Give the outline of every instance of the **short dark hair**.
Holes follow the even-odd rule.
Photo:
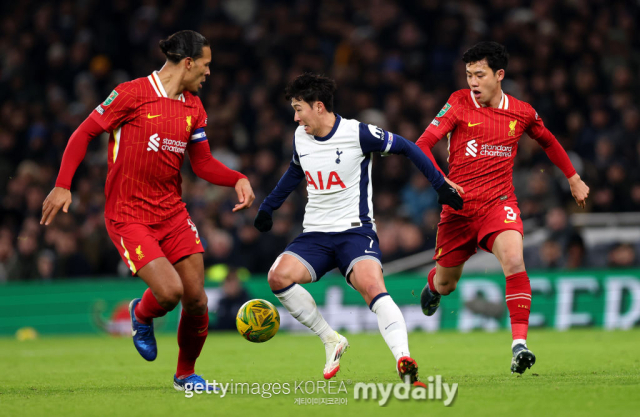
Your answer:
[[[285,98],[288,100],[294,99],[304,101],[311,105],[313,102],[319,101],[323,103],[328,112],[333,112],[333,103],[334,93],[338,89],[334,80],[317,74],[309,73],[303,73],[288,84],[285,90]]]
[[[486,58],[489,67],[495,72],[501,69],[506,70],[508,64],[509,56],[505,46],[493,41],[484,41],[478,43],[469,49],[464,53],[462,58],[463,62],[467,64],[480,61]]]
[[[174,33],[165,40],[161,40],[159,43],[160,48],[168,60],[174,63],[178,63],[183,59],[189,57],[195,60],[203,55],[203,47],[210,47],[209,41],[204,36],[197,32],[189,30],[185,30]]]

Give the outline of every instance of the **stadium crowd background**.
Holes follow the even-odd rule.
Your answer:
[[[200,95],[209,117],[207,131],[214,157],[249,176],[257,197],[252,210],[231,214],[236,192],[197,180],[186,162],[183,171],[183,198],[206,246],[206,267],[220,263],[247,268],[252,273],[265,273],[289,240],[299,232],[306,198],[302,185],[275,214],[272,233],[261,235],[252,225],[259,203],[275,185],[289,163],[294,128],[293,111],[283,97],[284,84],[305,70],[323,73],[337,79],[336,111],[345,117],[373,123],[415,141],[455,89],[466,88],[462,52],[477,41],[489,39],[506,44],[511,57],[503,90],[532,104],[568,152],[580,175],[592,189],[586,212],[640,211],[640,122],[639,99],[640,39],[635,23],[640,9],[637,3],[621,1],[494,0],[481,2],[428,0],[409,2],[370,0],[277,1],[273,0],[135,1],[19,1],[0,5],[0,281],[97,276],[130,275],[105,232],[103,212],[107,135],[93,141],[74,178],[71,215],[60,214],[48,229],[39,225],[42,202],[54,184],[62,154],[71,133],[118,83],[148,75],[164,63],[157,41],[181,29],[196,29],[212,43],[212,72]],[[535,141],[522,137],[515,164],[514,179],[523,219],[533,219],[553,233],[527,260],[527,268],[567,268],[638,265],[638,245],[618,244],[598,256],[587,256],[581,234],[568,223],[567,214],[578,210],[561,173],[553,167]],[[426,180],[401,157],[393,156],[374,161],[374,209],[385,262],[434,247],[439,210],[435,194]],[[441,166],[446,164],[446,140],[434,149]]]

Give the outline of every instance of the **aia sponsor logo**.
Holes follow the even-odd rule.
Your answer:
[[[345,189],[346,187],[336,171],[331,171],[328,176],[323,176],[323,173],[321,171],[317,171],[315,178],[309,171],[305,171],[305,174],[309,188],[313,187],[316,190],[329,190],[333,187],[339,187]],[[326,183],[325,183],[323,178],[327,178]]]

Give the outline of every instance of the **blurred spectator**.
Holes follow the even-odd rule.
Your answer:
[[[608,254],[608,267],[632,267],[637,265],[637,257],[635,249],[632,244],[626,243],[621,243],[610,250]]]
[[[223,295],[219,301],[218,307],[215,313],[217,318],[214,324],[210,326],[211,329],[220,330],[236,330],[236,318],[238,311],[243,304],[250,299],[249,295],[243,287],[241,282],[235,269],[230,269],[226,278],[222,286]]]

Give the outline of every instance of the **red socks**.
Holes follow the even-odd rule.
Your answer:
[[[160,305],[150,289],[148,288],[144,293],[140,302],[136,306],[134,313],[138,321],[143,324],[147,325],[151,324],[153,318],[160,317],[164,316],[168,311]]]
[[[440,294],[436,291],[434,283],[434,279],[436,272],[436,267],[435,267],[431,269],[428,274],[428,283],[430,291],[434,294]]]
[[[527,275],[526,270],[506,277],[506,302],[510,314],[513,340],[520,339],[526,340],[528,328],[531,302],[531,288],[529,279]]]
[[[193,374],[196,360],[199,356],[207,337],[208,333],[209,316],[208,311],[204,314],[199,316],[189,315],[183,309],[178,331],[178,338],[179,352],[176,376],[181,377]]]

